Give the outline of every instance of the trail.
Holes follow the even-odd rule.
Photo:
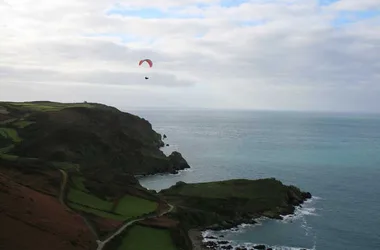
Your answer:
[[[81,217],[84,221],[87,226],[93,234],[97,239],[99,238],[97,233],[96,231],[87,219],[87,218],[81,215],[77,212],[72,210],[65,202],[65,192],[67,185],[68,176],[66,172],[64,170],[60,169],[59,171],[61,172],[63,177],[61,185],[60,193],[59,198],[60,203],[70,211],[74,212],[80,215]]]
[[[59,171],[62,173],[63,179],[61,184],[60,191],[59,200],[61,204],[66,206],[67,207],[64,201],[64,192],[66,187],[67,181],[67,173],[64,171],[60,169]]]
[[[147,219],[153,218],[157,218],[162,216],[166,214],[171,212],[174,208],[175,207],[170,204],[167,205],[169,205],[169,209],[156,216],[155,215],[145,216],[138,219],[133,220],[126,223],[113,234],[109,237],[103,241],[97,240],[98,246],[97,250],[101,250],[104,248],[105,244],[109,242],[111,240],[116,236],[123,232],[128,226],[132,225],[136,222],[141,221]]]

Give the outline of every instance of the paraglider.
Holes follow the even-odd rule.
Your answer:
[[[139,66],[140,66],[145,62],[149,65],[150,69],[151,67],[152,69],[153,63],[150,59],[143,59],[139,61]],[[145,79],[147,80],[150,78],[146,76],[145,75]]]

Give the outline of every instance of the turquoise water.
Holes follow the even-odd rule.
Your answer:
[[[131,112],[145,118],[151,122],[155,130],[168,136],[166,142],[171,145],[165,149],[166,153],[176,150],[182,153],[191,166],[190,170],[182,172],[177,175],[166,175],[143,178],[140,182],[146,187],[158,190],[168,187],[178,181],[193,182],[210,181],[237,178],[248,178],[275,177],[287,184],[295,184],[305,191],[309,191],[316,197],[299,210],[294,218],[287,217],[284,221],[265,220],[254,226],[244,226],[235,231],[223,232],[224,236],[235,244],[252,243],[262,243],[278,249],[326,249],[345,250],[380,249],[380,116],[372,115],[283,112],[215,111],[166,111],[128,110]]]

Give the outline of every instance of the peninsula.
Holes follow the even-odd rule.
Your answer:
[[[138,175],[150,175],[160,173],[176,173],[190,166],[179,151],[167,156],[160,150],[164,146],[163,137],[153,130],[152,126],[147,120],[106,105],[94,103],[60,103],[44,101],[36,102],[0,102],[0,218],[4,231],[0,237],[0,245],[8,249],[42,249],[77,250],[81,249],[114,250],[144,249],[170,250],[219,249],[217,245],[204,244],[199,237],[201,231],[208,229],[217,230],[231,228],[243,223],[255,223],[255,219],[263,216],[274,219],[281,219],[281,215],[289,214],[312,195],[294,186],[287,186],[275,179],[247,180],[243,179],[204,183],[187,183],[179,182],[170,188],[157,192],[143,188],[135,177]]]

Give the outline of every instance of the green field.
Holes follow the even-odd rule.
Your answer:
[[[121,246],[119,246],[118,250],[133,250],[144,249],[165,250],[177,250],[173,242],[169,231],[164,229],[157,229],[148,227],[140,226],[133,226],[127,233],[123,239]]]
[[[118,221],[123,221],[125,220],[121,215],[113,214],[109,212],[104,211],[95,209],[93,208],[82,206],[82,205],[70,202],[68,203],[69,207],[70,207],[76,210],[85,212],[90,213],[96,215],[100,217],[117,220]]]
[[[14,148],[14,145],[12,145],[2,148],[0,148],[0,154],[2,154],[3,152],[3,154],[8,152],[9,151]]]
[[[128,195],[124,196],[119,202],[116,208],[112,211],[114,203],[111,201],[104,200],[95,196],[95,195],[90,194],[83,184],[84,178],[76,176],[72,178],[73,184],[68,193],[69,204],[72,208],[97,215],[103,217],[117,220],[122,221],[129,219],[133,217],[141,216],[142,214],[151,212],[155,211],[157,207],[157,203],[151,201],[136,197]]]
[[[144,213],[148,213],[154,211],[157,207],[157,203],[156,203],[152,201],[133,196],[127,195],[120,200],[118,205],[115,210],[116,213],[126,215],[129,217],[133,217],[138,216]]]
[[[19,120],[11,124],[14,126],[18,128],[22,128],[21,129],[26,127],[34,123],[34,122],[22,120]]]
[[[83,182],[84,182],[85,179],[83,177],[79,176],[72,176],[71,178],[73,182],[74,188],[75,188],[81,191],[85,192],[89,192],[85,186]]]
[[[4,154],[0,152],[0,158],[5,160],[12,161],[17,160],[19,157],[15,155]]]
[[[12,141],[17,143],[22,141],[22,140],[18,135],[17,131],[13,129],[7,128],[0,128],[0,136],[2,137],[11,139]]]
[[[70,188],[69,192],[68,193],[68,200],[84,206],[93,208],[107,212],[110,212],[112,208],[112,202],[106,201],[99,198],[95,196],[90,194],[74,188]]]
[[[0,122],[0,125],[3,125],[11,123],[17,120],[17,118],[10,118],[12,119],[5,120]]]
[[[65,108],[76,107],[84,107],[91,108],[94,106],[93,105],[85,103],[61,104],[63,103],[45,103],[41,102],[43,103],[8,103],[10,106],[18,108],[27,109],[33,111],[57,111],[61,110]]]

